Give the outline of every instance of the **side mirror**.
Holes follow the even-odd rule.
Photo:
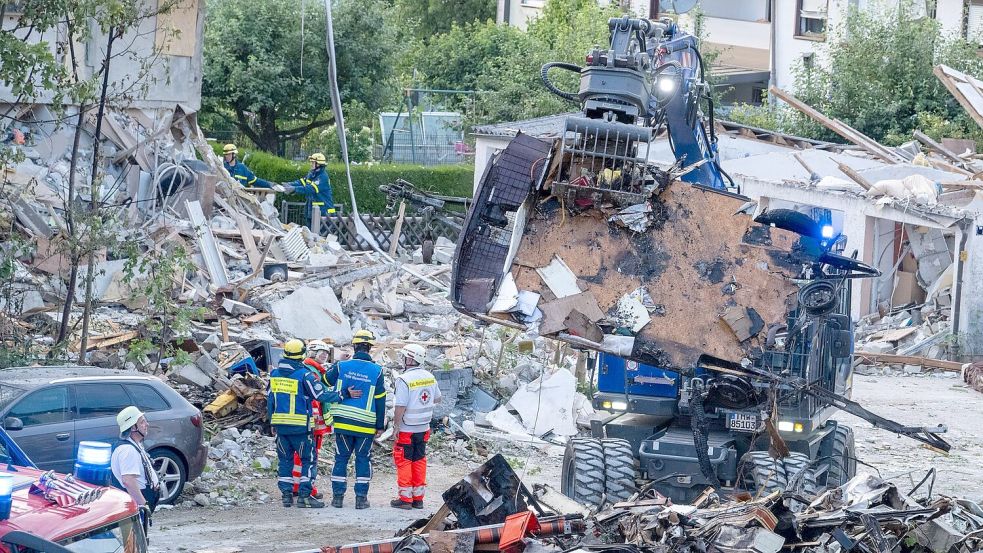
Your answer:
[[[16,417],[5,417],[3,425],[5,430],[16,431],[24,429],[24,424],[22,420]]]

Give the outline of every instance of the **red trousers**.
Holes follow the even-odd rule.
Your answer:
[[[407,503],[424,500],[426,481],[426,445],[430,436],[430,431],[415,433],[399,432],[393,452],[394,461],[397,471],[397,480],[399,499]]]
[[[292,471],[293,483],[293,492],[298,494],[301,474],[301,460],[299,454],[295,453],[294,456],[294,466]],[[316,476],[316,469],[319,453],[322,446],[325,434],[315,434],[313,438],[314,440],[313,462],[315,468],[313,472]],[[312,479],[312,494],[317,494],[318,490]]]

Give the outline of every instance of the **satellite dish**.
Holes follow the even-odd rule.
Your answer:
[[[670,11],[677,14],[683,14],[692,10],[697,4],[699,0],[665,0],[665,7],[666,11]]]

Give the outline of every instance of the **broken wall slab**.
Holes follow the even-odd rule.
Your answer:
[[[318,288],[305,286],[299,288],[283,299],[271,305],[271,312],[280,331],[294,338],[303,339],[329,339],[338,344],[346,344],[350,342],[353,334],[349,319],[344,313],[336,295],[330,287]]]

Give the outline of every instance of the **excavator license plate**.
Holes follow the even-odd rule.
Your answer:
[[[757,415],[738,413],[732,413],[728,415],[727,426],[730,430],[742,432],[755,432],[759,429],[760,425]]]

